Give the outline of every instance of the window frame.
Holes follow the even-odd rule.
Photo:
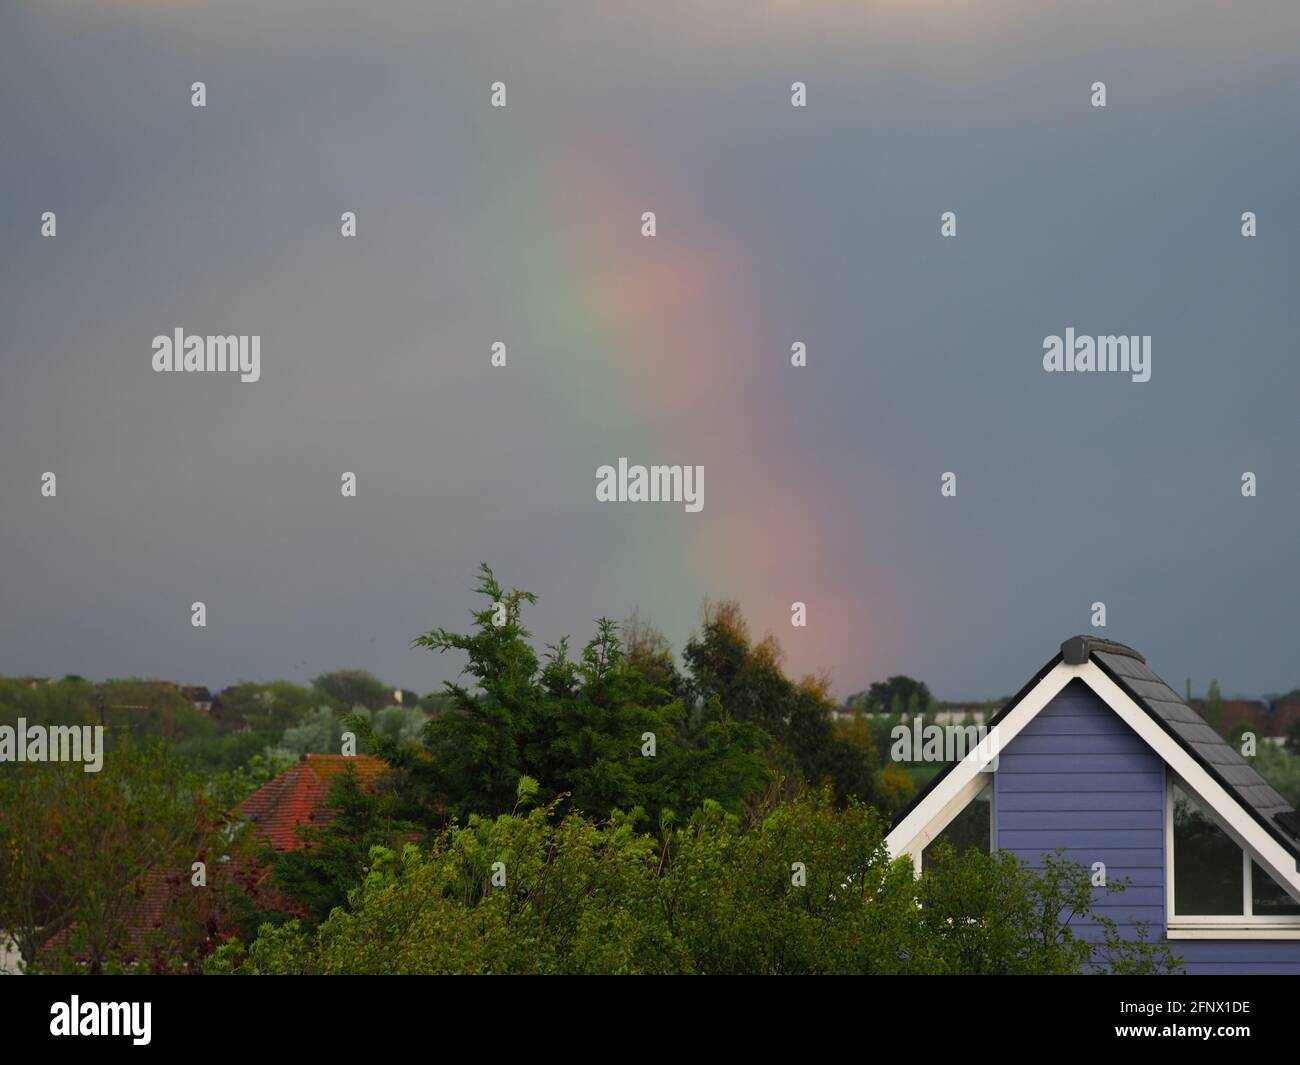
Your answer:
[[[1278,887],[1300,904],[1300,899],[1269,870],[1269,865],[1215,809],[1204,801],[1182,778],[1166,767],[1164,795],[1164,866],[1166,897],[1166,931],[1169,939],[1300,939],[1300,915],[1261,917],[1253,915],[1253,865],[1258,864]],[[1196,804],[1197,808],[1239,848],[1243,865],[1243,886],[1242,915],[1177,915],[1175,908],[1174,876],[1176,862],[1173,819],[1175,788],[1179,788]]]

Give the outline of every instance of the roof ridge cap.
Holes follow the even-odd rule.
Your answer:
[[[1110,653],[1133,658],[1145,664],[1146,657],[1133,648],[1121,643],[1096,636],[1080,634],[1063,641],[1060,648],[1064,663],[1071,665],[1082,665],[1095,653]]]

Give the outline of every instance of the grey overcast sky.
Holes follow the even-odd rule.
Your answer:
[[[541,598],[529,618],[540,644],[639,609],[681,649],[706,597],[738,599],[756,634],[775,633],[794,673],[829,670],[838,695],[903,671],[950,698],[1010,694],[1105,602],[1109,637],[1136,645],[1170,684],[1254,694],[1300,686],[1296,615],[1300,551],[1298,243],[1300,239],[1300,6],[1292,2],[830,2],[494,3],[9,0],[0,22],[0,673],[143,675],[217,685],[359,666],[403,686],[429,691],[461,665],[408,647],[416,633],[467,621],[478,560]],[[619,459],[705,466],[705,508],[595,501],[595,469]],[[261,336],[261,378],[153,373],[151,339],[175,331]],[[1152,336],[1152,379],[1043,372],[1043,339],[1066,332]],[[940,237],[941,212],[957,212],[957,237]],[[340,496],[342,472],[358,474],[358,498]],[[358,236],[340,236],[341,212],[357,212]],[[807,603],[808,627],[790,626],[791,602]],[[1258,237],[1241,237],[1242,212],[1257,213]],[[807,83],[807,108],[791,107],[792,82]],[[1258,475],[1258,497],[1242,498],[1242,472]],[[202,600],[209,625],[190,626],[190,603]],[[793,342],[807,344],[808,366],[789,365]],[[1107,107],[1090,106],[1092,82],[1106,83]],[[656,212],[657,236],[641,236],[641,212]],[[957,496],[940,497],[943,472],[957,473]],[[507,107],[489,106],[494,81],[506,83]],[[57,497],[41,497],[43,472],[57,473]],[[192,82],[206,83],[207,107],[191,107]],[[496,340],[508,345],[505,369],[488,362]],[[40,236],[44,211],[56,212],[57,237]]]

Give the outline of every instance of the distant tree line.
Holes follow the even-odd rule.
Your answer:
[[[898,675],[836,704],[823,677],[789,677],[774,638],[753,639],[735,602],[707,603],[698,629],[676,656],[663,635],[637,616],[622,625],[602,617],[579,650],[564,639],[538,650],[524,621],[534,595],[502,585],[485,564],[469,629],[433,628],[413,645],[455,657],[463,672],[435,695],[394,694],[371,674],[353,670],[323,674],[309,685],[241,683],[218,694],[205,715],[177,688],[146,681],[0,681],[0,714],[58,723],[103,720],[117,732],[102,774],[83,774],[75,766],[0,766],[0,927],[16,937],[35,972],[68,969],[230,973],[347,972],[1075,972],[1097,964],[1119,971],[1164,971],[1175,964],[1162,945],[1120,937],[1094,906],[1086,871],[1061,861],[1030,871],[1006,855],[939,855],[915,881],[907,859],[890,862],[882,844],[888,821],[914,794],[915,770],[883,761],[882,725],[936,708],[926,684]],[[387,766],[376,787],[347,771],[333,783],[331,823],[300,829],[305,848],[274,855],[228,813],[305,751],[338,753],[344,730]],[[132,900],[156,896],[160,877],[168,890],[164,918],[142,947],[129,923]],[[196,860],[208,870],[206,890],[196,892],[191,876]],[[1105,934],[1093,939],[1076,933],[1089,920]],[[1300,762],[1276,746],[1261,756]]]

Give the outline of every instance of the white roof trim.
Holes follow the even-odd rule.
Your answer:
[[[926,844],[934,833],[930,826],[997,753],[1004,749],[1073,678],[1081,679],[1173,769],[1194,794],[1216,812],[1237,839],[1273,877],[1300,895],[1300,875],[1295,858],[1261,827],[1254,817],[1195,760],[1192,756],[1092,660],[1074,667],[1061,662],[1048,672],[990,733],[989,739],[961,760],[887,836],[886,842],[892,859]]]
[[[1275,879],[1288,886],[1293,893],[1300,894],[1300,875],[1295,858],[1261,827],[1257,820],[1176,741],[1124,692],[1101,668],[1091,661],[1080,667],[1082,678],[1134,731],[1138,733],[1197,796],[1222,818],[1230,832]]]
[[[943,826],[933,829],[931,825],[950,803],[964,791],[984,768],[1079,672],[1082,667],[1069,666],[1062,662],[1057,665],[1034,686],[1006,717],[989,731],[988,736],[960,761],[908,814],[887,836],[886,841],[891,858],[910,852],[928,842]]]

